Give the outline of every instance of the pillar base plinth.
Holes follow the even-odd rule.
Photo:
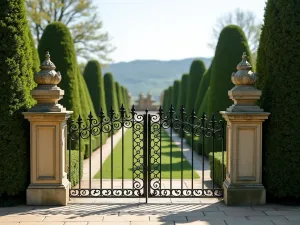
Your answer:
[[[70,184],[68,180],[66,179],[63,185],[49,184],[43,185],[45,184],[31,184],[27,189],[27,205],[49,206],[64,206],[68,204],[69,200],[69,194]]]
[[[226,180],[223,184],[224,192],[224,201],[226,205],[236,206],[241,205],[261,205],[266,204],[266,191],[263,185],[261,184],[245,184],[241,185],[231,184]]]

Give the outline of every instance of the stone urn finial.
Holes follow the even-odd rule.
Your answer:
[[[32,107],[29,111],[32,112],[64,112],[67,110],[63,106],[58,103],[59,100],[63,98],[64,92],[57,84],[59,84],[62,78],[60,73],[55,71],[56,67],[53,62],[51,62],[49,53],[47,50],[45,57],[45,61],[41,64],[40,68],[41,70],[34,75],[34,80],[38,85],[31,92],[32,97],[37,101],[37,104]]]
[[[237,66],[237,70],[239,70],[235,73],[232,73],[231,79],[234,85],[254,85],[256,81],[256,74],[251,71],[252,67],[250,63],[247,60],[248,57],[245,52],[244,52],[242,56],[242,60]]]
[[[50,60],[50,56],[49,51],[47,51],[45,57],[45,61],[43,62],[42,63],[40,67],[41,70],[34,75],[34,80],[37,84],[42,85],[55,85],[59,84],[61,80],[61,76],[60,72],[57,72],[55,71],[56,67],[52,61]]]
[[[251,71],[252,67],[250,63],[247,60],[247,56],[245,51],[242,56],[242,60],[237,66],[237,72],[232,74],[231,79],[235,87],[228,91],[229,98],[233,100],[234,104],[227,108],[227,112],[260,112],[264,111],[260,107],[256,105],[256,101],[260,99],[261,91],[257,89],[254,85],[257,79],[256,74]]]

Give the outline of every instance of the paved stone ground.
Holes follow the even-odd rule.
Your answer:
[[[90,199],[90,203],[82,203],[87,199],[83,199],[64,207],[39,207],[23,206],[4,208],[0,208],[0,225],[14,225],[18,224],[25,225],[184,225],[280,225],[300,225],[300,207],[294,207],[271,204],[259,206],[227,207],[223,202],[218,199],[150,199],[148,204],[142,203],[140,199],[109,199],[96,200]]]

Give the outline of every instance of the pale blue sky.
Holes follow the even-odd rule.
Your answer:
[[[162,60],[179,59],[193,57],[211,57],[215,53],[206,45],[212,37],[212,28],[218,16],[233,11],[237,8],[254,11],[257,16],[258,20],[263,21],[263,17],[265,4],[265,0],[253,0],[249,1],[241,0],[92,0],[98,5],[100,18],[103,20],[104,29],[109,32],[112,39],[112,44],[118,48],[111,55],[115,62],[124,61],[129,61],[137,59],[158,59]]]

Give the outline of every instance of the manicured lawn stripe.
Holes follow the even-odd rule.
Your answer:
[[[162,134],[161,141],[162,139],[161,148],[161,179],[170,179],[170,156],[171,158],[170,149],[170,139],[167,133],[162,129]],[[125,133],[124,138],[124,179],[132,179],[132,163],[133,159],[132,146],[132,129],[128,129]],[[118,179],[122,179],[122,140],[120,140],[116,146],[113,153],[113,169],[114,177],[112,178]],[[173,141],[172,146],[172,179],[181,179],[181,150]],[[111,179],[111,154],[103,164],[103,179]],[[183,179],[191,179],[192,175],[192,170],[191,166],[183,155]],[[143,162],[142,149],[139,155],[141,158],[137,161]],[[100,179],[100,171],[93,177],[96,179]],[[194,170],[194,178],[200,178]],[[140,165],[140,163],[134,165],[135,167]],[[153,164],[150,169],[154,169]],[[152,154],[154,154],[153,151],[152,149]],[[153,162],[153,158],[151,161]]]

